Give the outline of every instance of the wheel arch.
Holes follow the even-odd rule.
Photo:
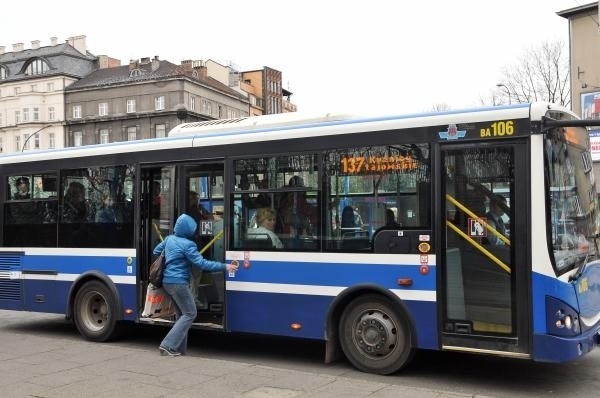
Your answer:
[[[365,283],[365,284],[356,285],[345,289],[336,296],[330,305],[328,311],[326,318],[325,331],[326,349],[325,356],[325,363],[329,363],[337,360],[344,355],[341,349],[338,327],[342,313],[348,304],[358,297],[365,295],[372,294],[379,295],[390,300],[392,304],[396,307],[408,323],[407,327],[410,334],[412,349],[418,346],[414,320],[403,300],[388,289],[376,284]]]
[[[121,300],[120,295],[116,286],[109,276],[100,271],[94,270],[83,273],[78,277],[76,279],[71,286],[69,291],[66,312],[66,319],[72,319],[73,315],[73,309],[75,298],[79,289],[89,281],[98,281],[104,284],[108,288],[115,299],[117,311],[116,316],[116,320],[118,321],[123,319],[121,308]]]

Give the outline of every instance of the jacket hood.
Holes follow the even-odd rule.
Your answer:
[[[182,237],[189,239],[192,239],[195,233],[197,226],[196,221],[190,216],[186,214],[182,214],[182,215],[178,217],[175,224],[174,231],[175,236]]]

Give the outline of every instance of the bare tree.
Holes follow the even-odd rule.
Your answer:
[[[494,98],[494,103],[500,102],[505,104],[510,102],[515,103],[525,103],[537,101],[547,101],[570,107],[570,75],[568,55],[565,50],[564,44],[560,41],[542,43],[539,47],[533,48],[525,51],[521,59],[514,65],[503,68],[500,82]]]
[[[431,111],[436,112],[442,112],[447,111],[451,109],[449,105],[446,103],[437,103],[432,105]]]

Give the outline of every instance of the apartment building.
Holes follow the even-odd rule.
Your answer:
[[[25,48],[23,43],[12,44],[12,51],[6,51],[6,46],[0,46],[0,153],[4,153],[35,149],[59,148],[64,146],[65,131],[64,126],[64,91],[66,87],[91,72],[98,67],[98,58],[87,51],[85,36],[69,37],[64,43],[58,43],[57,38],[51,37],[49,45],[41,46],[39,40],[32,41],[30,48]],[[110,62],[106,56],[106,62]]]
[[[248,100],[246,95],[231,88],[208,75],[204,65],[196,65],[191,61],[183,61],[180,66],[156,57],[130,61],[129,65],[96,70],[65,89],[66,135],[66,146],[75,146],[159,137],[163,137],[178,123],[248,116]]]

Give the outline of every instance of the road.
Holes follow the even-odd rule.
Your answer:
[[[323,364],[323,343],[318,342],[194,331],[190,335],[189,356],[177,358],[160,357],[156,347],[167,329],[138,325],[133,328],[126,339],[106,344],[87,342],[81,338],[72,324],[64,320],[64,316],[7,311],[0,311],[0,393],[3,397],[213,397],[238,397],[261,398],[284,397],[363,397],[382,398],[519,397],[600,397],[600,349],[577,361],[567,364],[541,364],[518,360],[439,352],[419,352],[409,367],[402,372],[391,376],[379,376],[358,372],[346,361],[329,364]]]

